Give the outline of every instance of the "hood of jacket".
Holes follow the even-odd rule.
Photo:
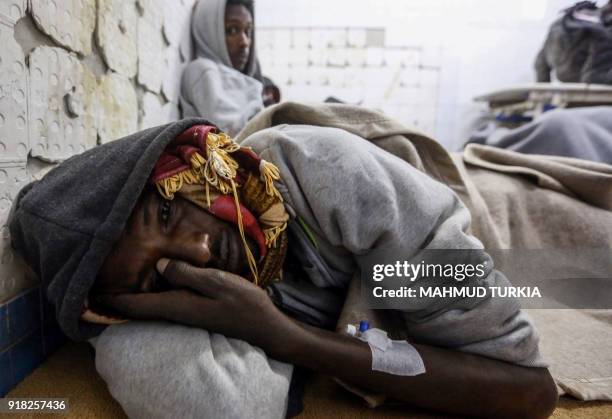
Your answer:
[[[11,211],[9,222],[12,245],[39,277],[47,298],[55,307],[56,317],[63,332],[69,337],[76,340],[88,339],[100,333],[105,326],[85,322],[80,319],[85,301],[102,265],[114,244],[119,238],[147,182],[156,162],[168,143],[184,130],[196,124],[211,124],[203,119],[191,118],[142,131],[92,149],[67,160],[48,173],[42,180],[31,183],[20,191]]]

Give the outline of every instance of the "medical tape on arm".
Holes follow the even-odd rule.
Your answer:
[[[372,355],[372,370],[400,376],[415,376],[426,372],[423,360],[417,350],[411,344],[404,340],[392,340],[387,336],[387,332],[380,329],[373,328],[362,332],[358,338],[369,345]]]

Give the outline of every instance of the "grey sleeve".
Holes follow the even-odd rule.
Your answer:
[[[125,324],[109,326],[101,335],[90,342],[95,346],[96,357],[95,362],[97,371],[106,382],[111,395],[117,400],[130,418],[243,418],[247,417],[284,418],[293,366],[267,358],[263,351],[243,341],[228,338],[199,329],[169,323],[133,321]]]
[[[373,251],[389,248],[400,249],[406,260],[416,256],[423,249],[476,249],[484,259],[488,257],[480,241],[468,233],[471,217],[469,211],[450,189],[402,160],[382,150],[373,144],[343,130],[308,126],[286,126],[258,133],[250,137],[244,144],[253,146],[280,167],[288,194],[288,200],[321,240],[320,244],[332,265],[341,266],[343,262],[335,260],[339,248],[349,252],[354,262],[353,268],[363,268],[366,259]],[[408,334],[423,342],[462,350],[523,365],[544,366],[539,354],[537,333],[533,325],[514,300],[489,299],[475,306],[461,301],[437,301],[418,310],[403,313]],[[485,280],[491,285],[503,286],[509,284],[504,275],[491,268]]]

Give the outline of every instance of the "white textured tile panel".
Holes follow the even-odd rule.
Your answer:
[[[180,43],[179,48],[183,61],[188,62],[194,58],[194,48],[191,33],[191,19],[192,13],[196,0],[181,0],[185,13],[183,16],[182,20],[179,24],[180,36]]]
[[[142,105],[140,110],[141,118],[140,129],[145,129],[165,123],[162,110],[163,106],[162,100],[156,95],[148,92],[145,92],[142,98]]]
[[[98,106],[97,121],[98,135],[102,143],[106,143],[123,137],[137,131],[138,123],[138,106],[136,93],[132,84],[127,78],[115,73],[110,73],[101,77],[98,89]]]
[[[30,55],[30,110],[29,114],[30,144],[32,155],[52,160],[63,160],[96,145],[95,113],[97,109],[95,105],[97,87],[95,78],[89,69],[80,62],[76,55],[61,48],[49,47],[38,47]]]
[[[350,47],[357,48],[362,48],[366,46],[367,31],[363,28],[354,28],[348,30],[347,39],[348,37],[348,43]]]
[[[22,50],[14,40],[12,26],[0,22],[0,80],[0,162],[21,160],[25,161],[29,148],[27,124],[27,71]]]
[[[164,15],[163,32],[169,44],[173,46],[179,46],[186,32],[188,33],[190,27],[191,13],[195,0],[165,0]]]
[[[139,0],[140,7],[143,9],[143,14],[138,20],[138,83],[142,85],[148,90],[157,93],[161,91],[162,80],[163,76],[163,69],[165,65],[163,51],[165,47],[165,43],[162,32],[162,23],[163,19],[162,14],[164,2],[160,0]]]
[[[165,119],[164,123],[169,122],[176,121],[180,118],[180,114],[178,104],[171,102],[167,102],[163,107],[162,112],[163,110],[163,115]]]
[[[0,20],[10,24],[16,23],[20,18],[24,16],[26,12],[27,0],[0,0]]]
[[[96,0],[30,0],[31,9],[30,12],[35,22],[40,29],[61,45],[77,52],[87,55],[91,54],[91,41],[96,21]]]
[[[97,11],[98,27],[96,31],[96,37],[104,60],[110,68],[116,72],[128,77],[132,77],[136,75],[137,71],[137,33],[138,17],[135,0],[97,0],[98,7]]]
[[[164,54],[164,59],[165,63],[164,68],[164,74],[162,84],[162,91],[166,99],[170,102],[178,103],[178,99],[180,92],[180,87],[182,72],[186,64],[182,62],[179,51],[176,48],[170,47],[165,49]]]
[[[25,166],[25,162],[18,164],[12,164],[0,163],[0,273],[0,303],[8,300],[20,292],[34,285],[34,280],[26,275],[21,261],[15,254],[11,247],[9,230],[6,223],[11,206],[18,191],[31,180],[27,172]]]
[[[147,92],[143,95],[142,102],[142,106],[140,111],[142,116],[141,120],[140,129],[144,129],[174,121],[179,119],[179,113],[177,104],[170,102],[164,104],[160,96]]]

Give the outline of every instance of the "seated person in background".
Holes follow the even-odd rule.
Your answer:
[[[98,335],[103,328],[91,322],[113,313],[133,319],[170,321],[181,324],[133,321],[108,327],[96,340],[96,367],[130,417],[283,417],[292,363],[417,406],[470,417],[547,417],[555,407],[556,389],[538,349],[537,331],[513,299],[482,298],[477,304],[459,299],[437,300],[420,310],[397,313],[411,340],[388,353],[381,367],[368,343],[292,319],[287,313],[306,319],[324,312],[326,302],[313,289],[345,289],[369,253],[392,246],[402,249],[407,259],[424,249],[472,249],[486,257],[481,243],[469,233],[470,213],[450,188],[366,139],[342,129],[308,125],[280,125],[251,134],[239,145],[201,119],[187,119],[132,135],[74,157],[20,192],[10,219],[12,242],[43,280],[62,328],[71,338],[82,339]],[[337,107],[338,114],[372,122],[363,126],[384,127],[385,117],[352,108]],[[487,284],[508,285],[506,277],[491,266],[484,280]],[[279,309],[270,296],[286,291],[290,294]],[[285,255],[292,255],[292,262],[281,276]],[[90,177],[88,173],[106,173],[102,179]],[[398,133],[396,124],[388,132]]]
[[[602,8],[598,8],[594,2],[582,1],[564,11],[564,15],[552,24],[544,44],[536,59],[535,68],[538,82],[551,82],[551,71],[554,71],[557,78],[560,82],[578,83],[612,84],[612,1]]]
[[[215,121],[220,128],[232,135],[236,135],[251,117],[264,108],[262,96],[263,84],[255,49],[253,0],[222,0],[200,0],[195,6],[192,18],[192,32],[197,58],[187,65],[182,75],[180,99],[183,117],[205,117]]]

